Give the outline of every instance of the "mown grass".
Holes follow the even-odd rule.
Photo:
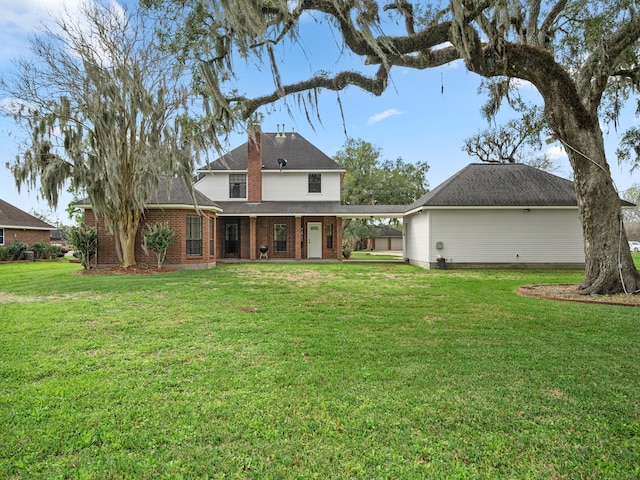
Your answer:
[[[637,308],[547,301],[516,294],[518,286],[534,283],[578,283],[581,272],[477,271],[428,271],[401,264],[252,264],[220,266],[214,270],[137,276],[73,274],[78,265],[59,262],[0,266],[0,478],[454,478],[627,479],[640,477],[640,315]]]

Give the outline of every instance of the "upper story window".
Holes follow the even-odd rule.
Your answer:
[[[317,173],[312,173],[308,175],[308,193],[321,193],[321,174]]]
[[[246,174],[229,174],[229,198],[246,198]]]

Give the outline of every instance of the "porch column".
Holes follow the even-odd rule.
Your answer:
[[[296,216],[295,219],[295,260],[299,262],[302,258],[302,220],[300,216]]]
[[[337,253],[337,259],[342,262],[343,256],[342,252],[343,250],[342,246],[343,238],[343,229],[342,224],[343,220],[342,217],[336,217],[336,227],[335,238]]]
[[[256,234],[257,226],[257,217],[253,216],[248,220],[250,220],[249,227],[249,260],[257,260],[257,232]]]

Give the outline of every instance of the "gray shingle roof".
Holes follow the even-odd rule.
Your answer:
[[[41,230],[55,230],[55,227],[16,207],[3,200],[0,199],[0,228],[9,228],[14,227]]]
[[[401,231],[394,228],[388,227],[387,227],[379,229],[376,233],[376,237],[402,237],[402,234],[403,235]]]
[[[298,133],[288,133],[282,134],[262,132],[262,155],[264,170],[279,170],[278,157],[287,160],[286,170],[344,170],[341,166],[308,141]],[[229,152],[202,169],[203,170],[247,170],[248,142],[245,143]]]
[[[147,206],[183,206],[188,207],[193,206],[193,200],[186,185],[184,179],[175,177],[162,177],[156,190],[151,196],[149,201],[147,202]],[[208,208],[220,209],[218,204],[197,190],[194,189],[195,196],[198,206],[204,208]],[[76,203],[77,207],[89,207],[90,203],[88,197]]]
[[[495,207],[522,206],[577,206],[577,202],[573,182],[530,166],[523,164],[512,164],[471,164],[458,172],[431,191],[425,194],[412,205],[410,209],[426,206],[433,207],[484,206]]]
[[[183,178],[169,177],[162,177],[155,193],[151,197],[147,205],[178,205],[193,206],[193,201],[186,184]],[[194,189],[195,197],[199,207],[207,207],[220,208],[218,204],[210,199],[199,191]]]
[[[292,215],[296,214],[313,215],[334,215],[350,217],[355,216],[401,216],[407,209],[407,205],[393,205],[389,206],[381,205],[369,206],[343,205],[338,202],[300,202],[270,201],[259,203],[254,203],[236,202],[233,201],[229,202],[218,202],[218,204],[223,210],[222,215],[247,215],[251,214],[260,215]]]

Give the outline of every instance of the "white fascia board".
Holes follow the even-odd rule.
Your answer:
[[[339,214],[333,214],[343,218],[403,218],[407,213],[378,213],[374,214],[368,213],[341,213]]]
[[[150,209],[168,210],[179,209],[196,209],[218,212],[222,212],[222,209],[220,207],[208,206],[199,205],[195,206],[192,204],[179,204],[157,205],[150,205],[144,207]]]
[[[521,206],[428,206],[418,207],[407,212],[406,215],[421,212],[419,211],[436,210],[522,210],[526,209],[535,210],[578,210],[578,206],[550,206],[528,205],[523,205]]]
[[[305,173],[303,172],[312,173],[344,173],[347,171],[343,169],[292,169],[285,166],[281,170],[275,169],[269,168],[271,169],[262,169],[263,173],[285,173],[289,172],[294,173]]]
[[[0,225],[1,230],[2,229],[6,229],[27,230],[37,230],[46,231],[56,230],[58,229],[54,226],[50,227],[52,228],[42,227],[34,227],[22,225],[17,226],[7,225]]]
[[[158,205],[154,204],[145,206],[146,209],[168,210],[179,209],[191,209],[196,210],[196,208],[202,210],[217,212],[222,212],[222,209],[220,207],[210,206],[204,206],[198,205],[197,207],[192,204],[176,204]],[[79,205],[80,208],[84,208],[92,211],[91,205]]]

